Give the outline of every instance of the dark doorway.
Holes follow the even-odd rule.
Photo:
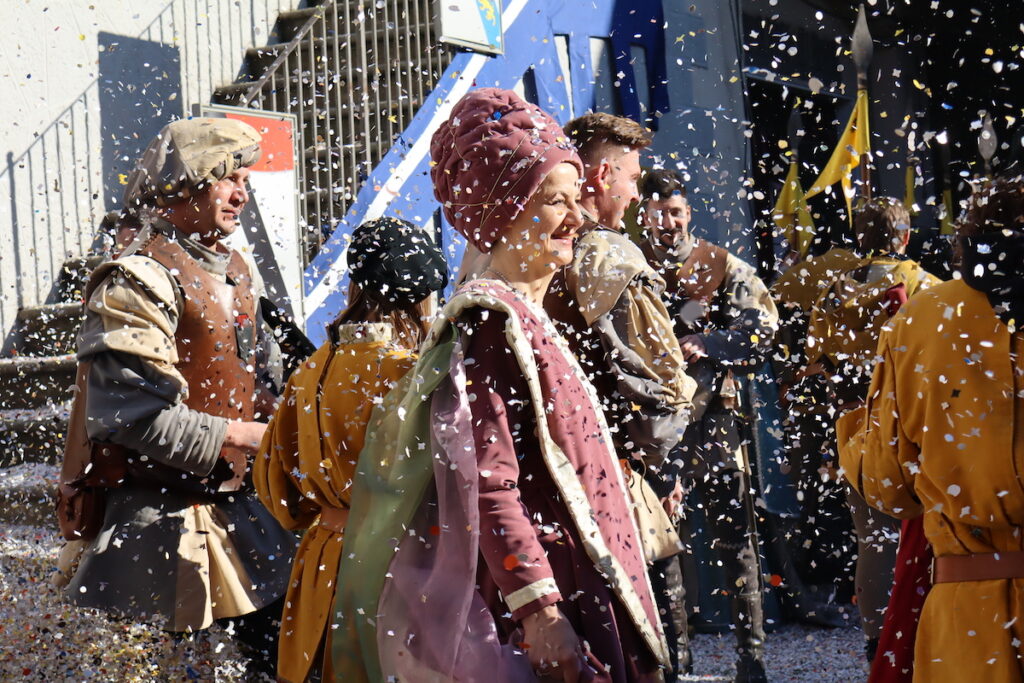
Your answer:
[[[801,183],[806,191],[828,161],[852,107],[852,101],[823,93],[815,94],[807,90],[782,83],[767,81],[748,77],[746,83],[752,123],[751,151],[753,187],[761,191],[752,198],[758,230],[758,267],[761,277],[771,281],[777,276],[775,250],[772,234],[773,224],[771,214],[790,163],[787,152],[791,143],[787,136],[790,114],[796,107],[800,117],[796,141]],[[837,185],[832,194],[822,193],[811,199],[809,206],[816,228],[816,236],[811,248],[811,254],[819,254],[836,245],[847,243],[851,237],[845,202]]]

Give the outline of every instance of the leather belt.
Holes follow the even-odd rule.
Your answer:
[[[319,525],[337,533],[344,534],[346,525],[349,515],[349,509],[324,506],[320,510]]]
[[[1024,551],[1012,551],[1008,552],[941,556],[933,559],[932,580],[933,584],[944,583],[1024,578]]]

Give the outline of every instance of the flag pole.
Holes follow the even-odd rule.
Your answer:
[[[911,216],[917,216],[919,212],[915,209],[916,203],[916,188],[917,168],[920,162],[917,152],[916,132],[912,126],[914,113],[909,104],[902,128],[907,146],[905,176],[904,204]]]
[[[873,41],[867,25],[865,6],[861,3],[851,41],[851,49],[852,57],[857,73],[857,92],[868,92],[868,77],[870,64],[873,56]],[[862,152],[859,165],[861,170],[862,191],[865,198],[872,199],[871,173],[869,163],[869,154]]]
[[[798,155],[799,135],[802,124],[802,119],[799,109],[799,98],[792,109],[787,122],[787,140],[790,157],[790,168],[797,168],[797,182],[799,182],[799,159]],[[801,245],[800,220],[797,214],[793,213],[791,217],[792,221],[792,234],[793,238],[790,245],[791,250],[797,251],[799,261],[806,257],[806,252]],[[789,179],[789,171],[786,175],[787,183]],[[793,188],[787,188],[783,188],[792,191]]]
[[[802,124],[802,117],[799,110],[800,104],[799,99],[791,111],[787,123],[787,141],[791,156],[791,161],[798,161],[798,152],[799,134]]]

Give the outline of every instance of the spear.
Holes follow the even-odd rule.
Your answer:
[[[870,172],[868,162],[870,158],[870,117],[867,85],[869,67],[872,54],[872,41],[867,29],[865,9],[862,5],[851,41],[851,51],[857,72],[858,87],[853,111],[827,164],[805,195],[808,199],[841,181],[849,220],[852,226],[852,197],[855,193],[853,168],[860,165],[862,192],[866,199],[871,199]]]
[[[800,259],[805,258],[813,235],[814,226],[807,208],[805,194],[800,183],[799,175],[798,152],[799,139],[802,122],[798,102],[790,114],[787,127],[787,138],[790,158],[789,167],[773,211],[773,219],[776,225],[786,236],[792,250],[798,254]]]
[[[912,126],[914,115],[912,107],[908,101],[907,111],[902,127],[903,135],[906,139],[907,147],[905,175],[905,184],[904,203],[911,216],[916,216],[915,203],[915,184],[917,167],[920,162],[917,153],[916,132]]]
[[[873,56],[873,41],[867,25],[865,6],[861,3],[851,41],[852,58],[857,72],[857,91],[867,91],[869,67]],[[871,200],[872,194],[869,163],[869,154],[863,153],[860,160],[861,178],[864,196]]]

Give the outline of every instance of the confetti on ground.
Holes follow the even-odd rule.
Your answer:
[[[50,580],[60,542],[55,531],[29,526],[10,525],[0,529],[0,681],[122,681],[126,682],[173,681],[241,681],[244,662],[231,638],[220,628],[212,628],[206,636],[177,644],[165,633],[144,624],[110,619],[102,612],[78,608],[65,602]]]
[[[796,624],[783,626],[767,635],[765,651],[765,665],[771,683],[846,683],[865,680],[869,671],[864,658],[864,638],[859,628],[842,628],[832,629]],[[735,640],[730,633],[717,634],[697,634],[691,640],[694,668],[693,675],[681,677],[681,681],[732,681],[735,674]]]
[[[145,624],[109,619],[104,613],[68,605],[49,581],[61,540],[54,531],[30,526],[11,525],[0,531],[0,680],[71,681],[116,681],[136,682],[160,680],[241,681],[244,662],[231,638],[219,628],[211,629],[207,637],[179,647],[182,664],[175,662],[174,645],[166,634]],[[826,629],[789,624],[768,635],[765,660],[772,683],[846,681],[861,680],[867,676],[863,658],[863,636],[858,629]],[[683,677],[683,681],[732,681],[734,639],[728,634],[697,634],[692,642],[695,665],[694,675]],[[172,665],[179,675],[167,674]]]

